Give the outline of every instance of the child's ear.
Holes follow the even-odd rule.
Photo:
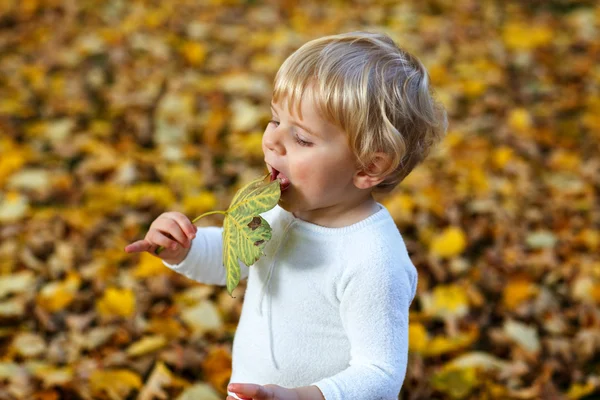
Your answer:
[[[379,152],[374,154],[371,161],[366,169],[359,169],[354,176],[354,185],[360,189],[368,189],[377,185],[382,182],[385,178],[384,172],[389,169],[392,161],[390,156],[387,153]]]

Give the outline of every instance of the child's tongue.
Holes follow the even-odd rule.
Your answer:
[[[280,184],[281,192],[285,190],[289,187],[291,183],[288,177],[286,176],[281,172],[274,169],[272,171],[271,177],[271,181],[278,179],[280,180]]]

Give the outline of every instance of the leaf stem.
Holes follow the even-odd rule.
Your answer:
[[[204,213],[192,220],[192,223],[194,223],[200,219],[206,216],[214,214],[221,214],[226,215],[227,213],[227,211],[222,211],[216,210],[218,211],[212,211]]]
[[[218,210],[216,211],[212,211],[204,213],[192,220],[192,224],[199,220],[200,219],[206,216],[214,214],[220,214],[227,215],[227,211],[222,211]],[[155,254],[158,255],[164,250],[164,246],[161,246],[156,249]]]

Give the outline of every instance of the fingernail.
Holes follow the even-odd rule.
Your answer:
[[[232,391],[234,390],[234,386],[235,385],[231,384],[229,385],[228,386],[228,390]]]
[[[174,250],[176,250],[178,246],[176,245],[178,244],[174,244],[170,247]]]

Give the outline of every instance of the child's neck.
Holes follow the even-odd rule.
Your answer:
[[[352,225],[365,219],[379,210],[377,202],[370,196],[356,203],[343,203],[328,207],[315,210],[311,210],[295,212],[292,214],[297,218],[321,226],[331,228],[339,228]]]

